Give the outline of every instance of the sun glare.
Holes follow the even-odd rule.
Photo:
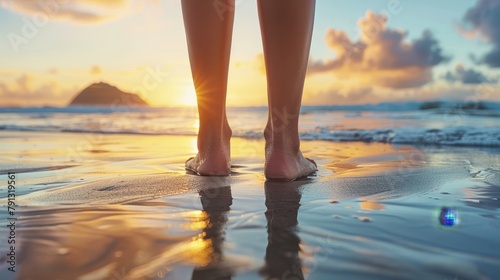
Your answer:
[[[194,87],[195,86],[189,85],[191,86],[186,86],[184,89],[183,94],[180,101],[181,101],[182,105],[187,106],[196,106],[197,104],[196,93]]]

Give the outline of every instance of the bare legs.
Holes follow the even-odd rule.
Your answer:
[[[195,158],[186,161],[186,168],[201,175],[230,175],[230,143],[231,131],[226,116],[225,102],[226,102],[227,81],[231,42],[234,14],[234,10],[228,9],[221,16],[212,1],[200,0],[182,0],[182,8],[192,74],[197,96],[198,108],[200,123],[198,135],[198,153]],[[228,6],[232,3],[234,8],[234,0],[227,0]]]
[[[300,150],[300,143],[298,133],[298,124],[302,94],[310,47],[314,16],[315,0],[258,0],[259,11],[268,83],[269,119],[264,133],[266,140],[266,157],[265,174],[267,179],[290,181],[316,171],[316,165],[311,161],[304,158]],[[198,137],[198,155],[186,162],[186,168],[202,175],[228,175],[230,171],[229,142],[231,131],[227,122],[225,107],[228,68],[234,13],[234,9],[226,9],[221,16],[213,5],[213,1],[203,0],[182,0],[182,6],[193,79],[196,89],[200,119],[200,127]],[[228,5],[234,7],[234,0],[229,0]]]
[[[300,150],[300,144],[298,132],[298,123],[303,89],[311,41],[314,17],[315,0],[258,0],[259,13],[267,74],[269,114],[268,121],[264,134],[266,139],[266,161],[265,172],[266,178],[287,181],[312,173],[316,170],[316,165],[311,161],[304,158]]]

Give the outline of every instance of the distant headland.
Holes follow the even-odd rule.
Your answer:
[[[103,82],[91,84],[74,97],[72,101],[67,106],[133,106],[150,107],[147,103],[136,94],[128,93],[122,91],[116,87]]]

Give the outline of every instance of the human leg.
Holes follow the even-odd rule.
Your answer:
[[[227,121],[225,104],[226,100],[227,81],[234,14],[234,9],[226,9],[222,15],[213,4],[213,1],[203,0],[182,0],[182,8],[193,81],[196,89],[199,118],[200,122],[198,136],[198,154],[186,162],[186,168],[201,175],[230,175],[230,144],[231,130]],[[228,0],[227,5],[234,7],[234,0]]]
[[[314,162],[303,157],[300,148],[300,142],[298,132],[298,125],[302,95],[308,60],[314,19],[315,0],[259,0],[258,4],[267,76],[269,112],[268,122],[264,133],[266,140],[266,155],[265,176],[269,179],[288,181],[310,174],[316,170],[316,166]]]

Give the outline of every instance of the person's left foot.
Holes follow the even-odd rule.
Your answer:
[[[231,166],[229,156],[229,152],[224,151],[220,150],[215,150],[202,155],[199,153],[194,157],[188,159],[185,164],[185,168],[190,171],[199,175],[206,176],[226,176],[230,175],[231,171]]]
[[[201,132],[198,136],[199,151],[196,156],[188,159],[185,164],[185,168],[190,171],[199,175],[206,176],[227,176],[231,173],[230,150],[230,140],[232,132],[227,124],[223,129],[222,136],[216,137],[212,135],[206,135]],[[213,133],[213,131],[209,131],[209,133]],[[219,140],[213,140],[215,139],[221,139]]]

